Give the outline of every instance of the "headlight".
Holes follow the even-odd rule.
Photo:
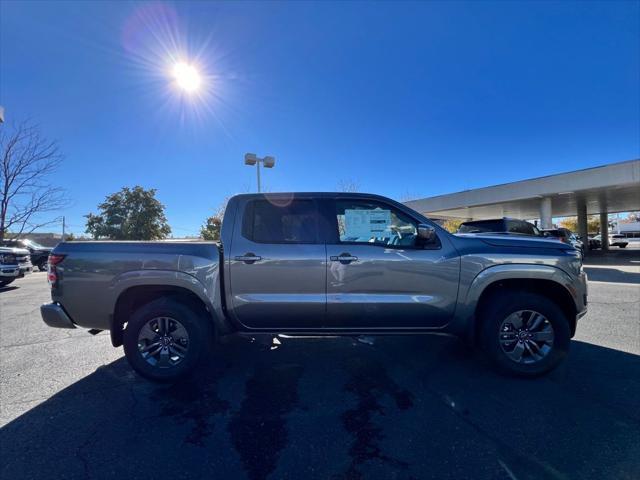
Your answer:
[[[11,264],[11,265],[16,263],[15,256],[12,254],[0,254],[0,263],[5,264]]]
[[[576,275],[580,275],[582,271],[583,266],[583,262],[581,254],[576,250],[568,254],[573,258],[568,260],[570,267],[570,271]]]

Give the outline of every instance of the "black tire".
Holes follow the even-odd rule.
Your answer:
[[[40,263],[38,266],[39,271],[46,271],[47,269],[47,262],[43,262],[45,263]]]
[[[210,319],[193,307],[175,297],[163,297],[144,305],[134,312],[128,322],[123,334],[123,345],[126,357],[133,369],[142,376],[153,381],[164,382],[173,382],[191,374],[206,356],[209,352],[209,347],[212,343],[213,331]],[[144,357],[139,348],[139,338],[142,329],[146,327],[148,323],[155,325],[158,318],[166,318],[173,321],[173,325],[178,324],[186,331],[188,340],[185,347],[180,348],[185,350],[184,357],[178,360],[178,364],[161,367],[157,365],[153,365]],[[166,347],[168,352],[170,347]]]
[[[570,342],[570,329],[568,321],[564,313],[556,303],[546,297],[539,294],[520,291],[508,290],[494,296],[481,314],[481,343],[487,355],[501,372],[509,375],[523,377],[534,377],[542,375],[554,369],[568,354]],[[551,345],[545,344],[546,353],[544,357],[536,361],[532,355],[529,359],[533,363],[523,363],[525,355],[531,354],[527,351],[522,355],[523,359],[518,362],[508,356],[505,349],[516,343],[522,344],[512,332],[506,332],[501,328],[506,328],[502,321],[507,322],[511,315],[521,311],[530,312],[536,312],[545,317],[544,325],[552,327],[553,339]],[[514,335],[515,341],[504,340],[503,334],[508,335]]]
[[[12,279],[6,279],[0,280],[0,288],[2,288],[10,284],[15,281],[15,278],[10,278]]]

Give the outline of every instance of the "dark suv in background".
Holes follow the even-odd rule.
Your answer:
[[[566,228],[561,227],[559,228],[542,230],[542,233],[545,237],[557,239],[557,240],[567,244],[571,245],[583,254],[584,254],[584,242],[578,237],[570,230]],[[596,242],[592,242],[589,238],[589,248],[593,249]]]
[[[48,258],[52,248],[43,246],[29,239],[15,239],[9,240],[5,239],[5,240],[0,241],[0,247],[20,248],[28,250],[31,258],[31,262],[34,268],[37,268],[42,271],[47,269]]]
[[[499,219],[495,219],[472,221],[465,222],[461,224],[457,232],[458,233],[490,233],[513,234],[541,236],[542,234],[535,225],[523,220],[509,218],[505,218]]]

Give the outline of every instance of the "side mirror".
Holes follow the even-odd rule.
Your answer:
[[[430,243],[434,243],[436,239],[436,233],[435,228],[424,224],[419,224],[417,228],[417,235],[419,240],[423,243],[429,244]]]

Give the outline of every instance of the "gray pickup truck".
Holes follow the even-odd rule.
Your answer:
[[[305,336],[448,333],[480,346],[500,370],[522,376],[537,376],[554,368],[567,353],[579,318],[586,313],[587,289],[580,254],[572,246],[543,238],[494,235],[453,235],[420,214],[395,201],[377,195],[344,193],[239,194],[229,201],[221,228],[221,243],[135,242],[67,242],[57,245],[50,258],[48,275],[53,302],[40,307],[44,322],[52,327],[109,330],[114,347],[122,345],[132,367],[142,376],[155,380],[172,381],[196,369],[217,337],[230,333]]]

